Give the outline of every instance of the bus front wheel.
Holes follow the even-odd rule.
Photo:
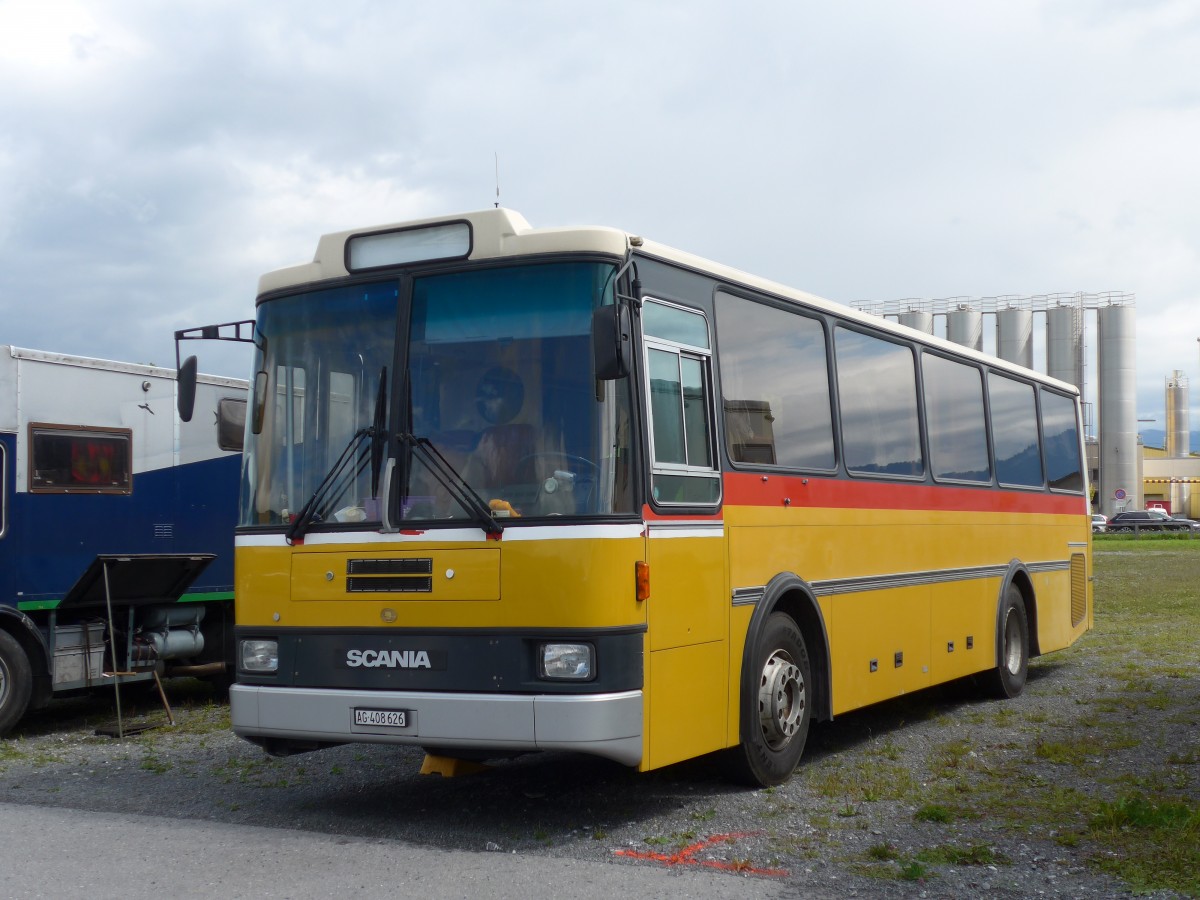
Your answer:
[[[1029,653],[1029,629],[1024,601],[1018,588],[1010,584],[1005,591],[999,622],[1000,632],[997,646],[999,654],[997,667],[986,674],[984,683],[988,693],[1001,699],[1014,698],[1021,693],[1027,680]]]
[[[798,763],[805,745],[811,719],[811,668],[804,638],[793,619],[784,613],[773,613],[767,620],[755,647],[747,649],[753,656],[742,686],[742,744],[732,750],[735,776],[747,783],[764,786],[778,785],[788,778]]]
[[[6,735],[23,716],[29,704],[32,691],[32,671],[29,660],[20,644],[7,632],[0,630],[0,737]]]

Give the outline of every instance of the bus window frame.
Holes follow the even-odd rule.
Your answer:
[[[920,345],[882,330],[877,330],[846,319],[834,319],[831,331],[830,352],[832,371],[832,390],[835,394],[835,426],[840,468],[850,479],[891,481],[914,484],[930,483],[931,474],[923,400],[923,381],[918,361]],[[839,369],[836,334],[838,328],[907,350],[912,363],[917,445],[921,455],[921,473],[915,474],[868,472],[851,468],[847,460],[842,397]]]
[[[1037,403],[1037,422],[1042,460],[1043,480],[1047,491],[1056,494],[1070,496],[1084,496],[1088,487],[1086,453],[1083,443],[1082,424],[1079,406],[1079,400],[1077,396],[1060,392],[1040,383],[1036,387]],[[1046,393],[1071,403],[1073,428],[1075,434],[1078,471],[1082,487],[1078,490],[1054,487],[1050,477],[1048,449],[1044,427],[1045,423],[1043,397]]]
[[[716,412],[715,349],[714,330],[705,310],[646,293],[642,298],[642,305],[653,304],[700,317],[704,325],[709,345],[705,347],[678,342],[647,334],[643,314],[641,329],[642,388],[645,394],[644,411],[646,424],[645,439],[648,454],[649,498],[653,506],[675,510],[692,508],[713,509],[720,507],[723,501],[723,484],[721,464],[722,447]],[[709,465],[705,467],[683,464],[659,462],[654,445],[654,420],[650,373],[649,354],[652,349],[673,354],[678,359],[691,359],[700,362],[704,383]],[[657,499],[654,494],[654,479],[656,475],[704,479],[716,482],[716,497],[710,501],[691,500],[669,501]],[[686,418],[683,429],[686,434]]]
[[[940,352],[921,344],[918,367],[920,379],[919,386],[922,422],[922,438],[926,445],[927,469],[934,484],[985,489],[998,486],[994,454],[994,447],[987,382],[989,368],[965,357]],[[962,365],[975,371],[979,378],[979,382],[985,454],[989,470],[989,478],[980,480],[957,479],[941,477],[935,471],[925,387],[924,361],[927,356]]]
[[[1010,371],[989,366],[985,373],[985,383],[988,417],[988,429],[992,452],[993,477],[995,486],[1002,490],[1047,493],[1049,489],[1045,464],[1042,428],[1039,382],[1021,377]],[[995,444],[996,432],[993,411],[991,380],[993,376],[1029,388],[1033,395],[1033,419],[1038,450],[1037,457],[1041,470],[1041,482],[1037,484],[1025,484],[1001,480],[999,460]]]
[[[832,463],[829,467],[811,466],[794,466],[777,463],[757,463],[734,460],[729,447],[728,427],[722,427],[721,451],[731,471],[773,471],[789,473],[835,476],[839,474],[841,461],[841,443],[839,425],[839,405],[835,382],[836,374],[833,367],[832,340],[832,329],[829,317],[815,310],[787,301],[779,301],[772,297],[753,296],[728,284],[718,284],[714,290],[714,320],[721,302],[722,296],[796,316],[817,324],[821,331],[824,345],[824,367],[826,375],[826,398],[829,410],[830,436],[832,451]],[[714,336],[714,358],[721,377],[719,385],[720,415],[725,426],[724,367],[720,345],[721,335],[718,323]]]

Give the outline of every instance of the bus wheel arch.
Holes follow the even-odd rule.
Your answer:
[[[1027,680],[1029,659],[1037,655],[1036,636],[1036,604],[1031,580],[1024,566],[1014,561],[1003,581],[997,603],[995,642],[995,667],[983,674],[982,682],[988,694],[1003,699],[1016,698],[1023,690]]]
[[[740,744],[729,751],[734,775],[741,782],[762,786],[778,785],[788,778],[800,760],[812,719],[829,718],[829,652],[824,624],[812,590],[793,574],[774,578],[757,605],[748,628],[739,685],[740,708],[739,719]]]

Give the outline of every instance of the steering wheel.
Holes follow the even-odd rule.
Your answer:
[[[536,464],[548,460],[558,465],[559,470],[564,470],[577,475],[583,480],[594,480],[598,477],[600,470],[598,465],[587,458],[570,454],[551,451],[546,451],[527,455],[519,460],[517,466],[518,470],[522,469],[527,463],[533,464],[540,473],[541,466]]]

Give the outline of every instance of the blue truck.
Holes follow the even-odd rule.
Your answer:
[[[0,738],[9,732],[27,712],[67,693],[184,674],[220,680],[229,678],[233,635],[233,548],[247,384],[243,380],[201,375],[196,384],[196,416],[184,423],[175,412],[178,390],[175,369],[74,356],[0,345]]]

